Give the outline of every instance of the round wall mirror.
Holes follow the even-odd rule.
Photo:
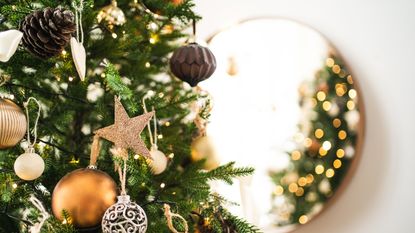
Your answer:
[[[320,33],[305,25],[286,19],[270,18],[249,20],[229,28],[218,33],[210,39],[209,45],[217,58],[218,69],[214,76],[200,85],[212,96],[213,108],[207,130],[207,135],[215,150],[217,159],[222,163],[236,160],[238,165],[255,167],[256,171],[254,175],[238,180],[236,185],[232,187],[216,183],[216,189],[229,200],[240,204],[231,207],[232,211],[260,227],[265,232],[287,232],[307,223],[323,210],[336,193],[340,192],[352,172],[359,155],[363,137],[363,110],[360,91],[353,76],[335,49]]]

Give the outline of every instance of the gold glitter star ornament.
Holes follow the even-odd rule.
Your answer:
[[[115,97],[115,123],[112,125],[95,131],[95,134],[109,141],[113,142],[116,148],[129,149],[133,150],[136,154],[141,155],[146,157],[150,157],[150,153],[148,149],[140,137],[141,133],[153,116],[155,112],[150,112],[136,117],[130,118],[128,115],[119,98]]]

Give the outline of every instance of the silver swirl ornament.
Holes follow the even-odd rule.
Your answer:
[[[20,107],[16,105],[12,100],[0,98],[0,149],[10,148],[14,146],[21,141],[25,134],[27,128],[26,117]]]
[[[118,196],[118,202],[110,207],[105,213],[102,222],[102,231],[105,233],[145,233],[147,229],[147,217],[144,211],[139,205],[135,203],[130,201],[130,196],[126,195]]]

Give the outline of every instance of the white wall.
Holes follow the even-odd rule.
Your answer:
[[[366,109],[366,137],[362,158],[352,181],[333,205],[314,221],[297,231],[299,233],[404,233],[415,232],[415,154],[413,148],[415,142],[415,1],[408,0],[242,0],[196,0],[197,10],[205,19],[198,25],[199,37],[206,38],[219,29],[244,19],[259,16],[284,16],[304,22],[322,32],[339,50],[355,76],[360,82]]]

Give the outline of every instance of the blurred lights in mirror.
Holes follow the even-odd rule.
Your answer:
[[[345,151],[342,149],[338,149],[336,153],[337,157],[339,158],[343,158],[345,154]]]
[[[333,167],[337,169],[341,167],[342,163],[341,160],[337,159],[333,162]]]
[[[315,132],[315,136],[317,139],[321,139],[324,135],[324,131],[321,129],[317,129]]]
[[[324,101],[326,99],[326,95],[323,91],[319,91],[317,94],[317,99],[320,101]]]
[[[339,128],[341,125],[341,120],[337,118],[333,120],[333,125],[335,128]]]
[[[306,224],[308,221],[308,217],[306,215],[302,215],[299,219],[299,223],[302,224]]]
[[[326,171],[326,175],[328,178],[332,178],[333,177],[335,173],[333,169],[329,168],[331,169],[329,169]]]

